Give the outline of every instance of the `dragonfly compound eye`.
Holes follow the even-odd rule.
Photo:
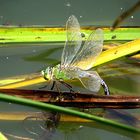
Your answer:
[[[41,73],[43,76],[45,80],[50,80],[51,78],[51,70],[49,66],[46,70],[42,70]]]

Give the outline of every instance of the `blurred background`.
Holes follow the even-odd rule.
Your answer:
[[[81,25],[85,25],[106,26],[111,26],[116,17],[129,8],[137,2],[137,0],[104,0],[72,0],[58,0],[60,1],[54,0],[4,0],[0,0],[0,24],[11,25],[31,26],[35,25],[52,26],[60,26],[65,25],[65,23],[68,17],[72,14],[74,14],[78,19]],[[138,11],[134,13],[122,24],[125,25],[138,26],[140,21],[139,15],[139,11]]]

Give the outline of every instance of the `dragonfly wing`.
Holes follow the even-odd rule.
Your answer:
[[[79,77],[79,79],[85,88],[89,90],[94,92],[98,92],[100,88],[101,83],[101,79],[97,72],[95,71],[86,71],[86,76],[84,77]]]
[[[80,27],[79,23],[77,19],[73,14],[72,16],[70,16],[66,24],[66,28],[67,36],[66,42],[62,53],[61,60],[61,65],[63,65],[65,67],[70,64],[73,59],[81,46],[82,41],[82,37],[80,31]]]
[[[67,72],[70,78],[71,77],[73,79],[75,78],[80,80],[80,81],[86,89],[87,89],[94,92],[98,92],[100,88],[101,82],[102,79],[100,77],[96,71],[85,71],[78,68],[73,70],[68,70]]]
[[[103,31],[101,29],[97,29],[94,34],[93,32],[92,32],[87,40],[84,44],[79,52],[78,52],[71,65],[82,69],[85,70],[87,70],[91,68],[91,66],[92,68],[98,55],[102,52],[103,44]]]

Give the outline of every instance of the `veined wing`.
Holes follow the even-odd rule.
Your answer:
[[[100,77],[96,71],[85,71],[78,68],[74,68],[76,69],[67,69],[67,72],[68,76],[74,79],[74,78],[79,79],[83,86],[87,89],[94,92],[98,92],[100,88],[101,82],[102,79]]]
[[[103,45],[103,31],[101,29],[97,29],[94,34],[93,32],[92,32],[89,37],[85,43],[82,47],[80,51],[78,52],[76,57],[73,60],[71,64],[71,66],[74,66],[80,68],[84,70],[87,70],[91,68],[92,66],[93,68],[93,64],[94,64],[97,57],[102,51]]]
[[[85,88],[89,90],[94,92],[98,92],[100,88],[101,83],[101,79],[97,72],[96,71],[84,71],[84,74],[86,72],[86,77],[82,77],[80,78],[79,76],[79,79]]]
[[[81,34],[80,31],[80,27],[79,23],[77,19],[73,14],[72,16],[70,16],[66,24],[67,39],[62,53],[61,60],[61,65],[64,65],[62,66],[67,67],[71,62],[75,56],[81,46],[82,40]]]

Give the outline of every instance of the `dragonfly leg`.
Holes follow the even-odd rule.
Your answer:
[[[61,80],[59,82],[63,85],[67,87],[70,91],[70,92],[74,92],[74,89],[73,91],[72,86],[65,82]]]
[[[60,93],[59,94],[56,98],[56,96],[52,98],[56,101],[60,101],[62,97],[61,96],[61,91],[58,85],[58,81],[56,80],[54,80],[52,84],[51,90],[55,90],[53,89],[56,88],[56,91]]]
[[[55,85],[56,89],[60,94],[61,92],[61,90],[58,84],[58,81],[55,81]]]
[[[51,88],[52,91],[55,87],[56,89],[60,94],[59,97],[56,97],[56,100],[63,100],[63,96],[58,85],[58,83],[62,84],[63,85],[70,90],[70,93],[75,93],[73,89],[72,90],[72,86],[62,80],[57,80],[59,81],[55,80],[55,82],[54,80]],[[68,98],[74,99],[75,98],[74,94],[70,94],[67,96],[71,96]]]
[[[56,83],[56,81],[53,81],[53,83],[51,89],[52,90],[53,90]]]
[[[103,79],[101,79],[101,84],[104,90],[105,95],[110,95],[110,93],[109,89],[107,85]]]
[[[61,80],[59,82],[70,90],[70,93],[75,93],[73,89],[72,90],[72,86],[65,82]],[[69,97],[67,98],[74,99],[75,99],[75,94],[68,94]]]

